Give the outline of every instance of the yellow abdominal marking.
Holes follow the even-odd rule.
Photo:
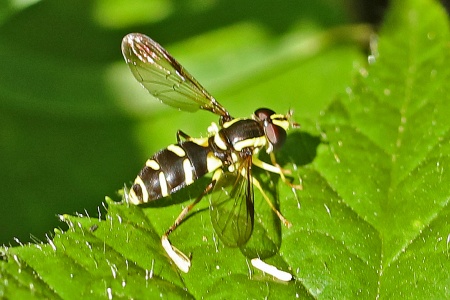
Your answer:
[[[146,161],[146,166],[154,170],[159,170],[160,168],[159,164],[154,160],[153,160],[150,159]]]
[[[189,160],[187,158],[183,160],[183,168],[185,176],[185,181],[186,185],[189,185],[193,183],[194,181],[193,176],[193,172],[191,164]]]
[[[196,144],[201,146],[206,147],[208,146],[208,138],[193,138],[189,140],[193,142]]]
[[[165,176],[163,172],[160,172],[159,175],[159,180],[161,192],[161,195],[164,197],[168,196],[168,189],[166,180]]]
[[[178,156],[180,157],[184,157],[186,154],[185,152],[180,146],[172,144],[167,147],[168,150],[174,153]]]
[[[129,198],[132,204],[139,204],[143,202],[148,202],[149,198],[148,192],[143,181],[142,180],[139,176],[137,176],[134,183],[140,186],[142,193],[142,202],[138,199],[133,189],[131,189]]]

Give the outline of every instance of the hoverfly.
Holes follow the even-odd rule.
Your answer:
[[[260,191],[271,208],[285,225],[290,224],[273,205],[258,181],[252,175],[252,165],[280,175],[284,182],[296,187],[287,181],[284,175],[289,173],[277,164],[273,152],[282,146],[286,138],[288,129],[299,125],[290,121],[291,111],[284,116],[266,108],[257,109],[251,118],[233,118],[226,109],[213,98],[164,48],[147,36],[137,33],[131,33],[124,37],[122,43],[122,53],[135,78],[155,97],[164,103],[180,110],[192,112],[202,109],[213,113],[219,116],[219,127],[214,123],[208,130],[210,136],[202,138],[194,138],[179,130],[177,134],[177,142],[158,152],[145,163],[127,196],[128,201],[134,204],[142,204],[165,197],[191,184],[204,175],[212,173],[212,179],[203,192],[191,204],[184,208],[173,224],[164,234],[161,239],[163,248],[181,271],[188,272],[191,264],[190,259],[170,243],[168,236],[178,226],[193,207],[207,194],[211,194],[211,218],[216,233],[226,246],[239,246],[245,244],[251,236],[254,222],[254,186]],[[254,155],[264,148],[270,154],[272,164],[261,161]],[[226,203],[230,203],[226,214],[219,208]]]

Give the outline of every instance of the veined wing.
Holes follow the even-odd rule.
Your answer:
[[[166,104],[182,110],[191,112],[202,109],[212,112],[223,117],[229,118],[229,114],[224,107],[217,102],[166,50],[160,45],[147,36],[137,33],[130,33],[123,38],[122,43],[122,53],[135,78],[154,96]]]
[[[234,173],[223,173],[216,184],[211,195],[211,219],[215,231],[224,244],[230,247],[234,247],[244,245],[249,239],[253,231],[254,217],[253,186],[251,178],[251,173],[252,157],[248,155]]]

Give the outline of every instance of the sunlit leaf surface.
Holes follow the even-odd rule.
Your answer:
[[[343,95],[338,96],[320,115],[316,124],[306,123],[301,130],[290,133],[286,147],[276,156],[283,165],[293,170],[293,180],[303,182],[303,190],[295,193],[280,181],[276,181],[279,198],[279,209],[293,225],[290,229],[282,226],[274,218],[262,219],[269,213],[263,200],[255,202],[255,210],[261,212],[261,220],[255,220],[255,231],[270,233],[270,238],[252,241],[249,249],[224,247],[214,232],[210,219],[207,201],[203,201],[195,211],[171,236],[171,242],[184,252],[192,254],[192,268],[188,274],[180,273],[164,253],[159,239],[181,210],[179,203],[184,199],[195,197],[207,182],[203,180],[172,199],[177,205],[168,202],[146,207],[138,207],[107,201],[107,211],[102,218],[63,215],[62,219],[70,225],[67,232],[57,231],[47,242],[3,249],[0,265],[0,297],[20,299],[24,297],[78,299],[82,297],[151,299],[162,296],[169,298],[251,298],[292,299],[296,298],[351,299],[449,299],[450,260],[448,256],[450,227],[449,152],[450,107],[449,96],[449,27],[447,13],[433,1],[423,0],[397,1],[391,8],[377,38],[373,43],[369,64],[360,66],[354,81]],[[248,258],[262,249],[268,249],[267,262],[293,274],[294,281],[282,283],[252,267]]]

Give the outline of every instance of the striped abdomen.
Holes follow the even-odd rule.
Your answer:
[[[208,173],[220,167],[222,164],[220,160],[215,158],[208,145],[208,138],[185,141],[171,145],[155,154],[153,157],[147,160],[146,164],[137,177],[130,192],[130,202],[137,204],[144,203],[164,197],[188,185],[192,184],[195,180]]]

